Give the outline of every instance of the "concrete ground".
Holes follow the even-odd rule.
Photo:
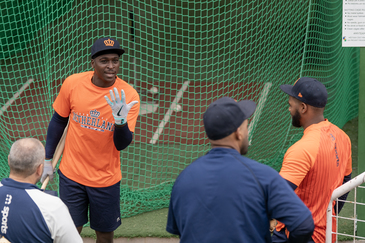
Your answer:
[[[144,238],[120,238],[114,239],[114,243],[179,243],[179,239],[177,238],[161,238],[148,237]],[[83,238],[83,242],[86,243],[95,243],[95,239],[89,238]]]
[[[114,243],[179,243],[179,239],[177,238],[161,238],[148,237],[144,238],[120,238],[114,239]],[[95,240],[90,238],[83,238],[84,242],[85,243],[95,243]],[[365,240],[356,240],[355,243],[365,243]],[[342,241],[338,243],[352,243],[355,241]]]

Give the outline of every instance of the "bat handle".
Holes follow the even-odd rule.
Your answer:
[[[65,144],[65,141],[68,128],[69,124],[68,123],[64,130],[63,134],[59,142],[59,143],[56,148],[56,151],[52,160],[52,166],[53,170],[55,169],[59,159],[60,159],[61,155],[62,155]],[[48,175],[42,184],[41,189],[43,189],[44,190],[49,182],[50,179]]]
[[[45,190],[50,179],[49,180],[49,176],[47,176],[43,183],[41,187],[41,189]]]

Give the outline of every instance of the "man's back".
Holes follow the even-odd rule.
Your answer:
[[[351,143],[347,135],[339,128],[326,120],[312,125],[305,129],[302,139],[289,148],[284,158],[282,169],[280,173],[283,177],[297,186],[296,193],[311,211],[315,225],[315,230],[312,237],[315,242],[321,242],[325,239],[326,211],[330,198],[334,189],[343,184],[344,176],[350,174],[352,170],[351,155]]]
[[[278,173],[271,168],[241,156],[238,152],[232,149],[220,148],[214,148],[206,155],[196,160],[183,171],[176,180],[171,196],[169,215],[167,229],[171,233],[181,235],[181,242],[272,242],[269,230],[269,219],[274,218],[280,218],[288,223],[294,229],[310,216],[310,212],[296,196]]]
[[[0,204],[2,220],[1,229],[1,235],[11,242],[82,242],[81,238],[77,232],[66,207],[59,198],[47,194],[41,191],[33,184],[17,182],[9,178],[1,180],[0,189]]]

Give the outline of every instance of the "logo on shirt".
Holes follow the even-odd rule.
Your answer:
[[[2,234],[6,234],[7,232],[8,227],[7,224],[9,212],[9,208],[8,206],[4,206],[3,210],[1,211],[2,215],[1,232]]]
[[[2,216],[1,229],[1,233],[6,235],[8,227],[7,224],[9,212],[10,208],[8,206],[4,206],[3,210],[1,212]],[[5,203],[6,205],[10,205],[11,204],[12,196],[8,194],[7,194],[5,199]]]
[[[96,110],[91,110],[90,112],[90,116],[93,117],[98,118],[100,116],[100,112],[95,109]]]
[[[331,139],[334,143],[334,147],[336,159],[336,165],[338,168],[339,164],[339,158],[338,154],[336,141],[335,137],[331,134],[330,133]]]
[[[12,195],[7,194],[5,201],[6,202],[4,203],[9,205],[10,204],[12,199]]]
[[[88,115],[80,115],[75,112],[73,112],[73,119],[75,122],[80,124],[82,128],[85,128],[97,131],[104,132],[105,130],[110,131],[114,131],[114,124],[115,123],[106,121],[102,118],[99,118],[100,114],[100,112],[95,109],[96,110],[90,110]]]

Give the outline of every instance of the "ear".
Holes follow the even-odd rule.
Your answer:
[[[240,127],[238,127],[236,131],[235,130],[234,135],[237,140],[241,140],[242,139],[242,135],[240,131]]]
[[[94,70],[94,62],[95,64],[94,60],[95,59],[91,59],[91,65]]]
[[[307,112],[309,107],[308,106],[308,105],[302,102],[301,103],[300,108],[300,112],[303,114]]]
[[[43,174],[44,164],[45,163],[40,163],[42,164],[39,164],[36,170],[36,172],[37,176],[41,176]]]

